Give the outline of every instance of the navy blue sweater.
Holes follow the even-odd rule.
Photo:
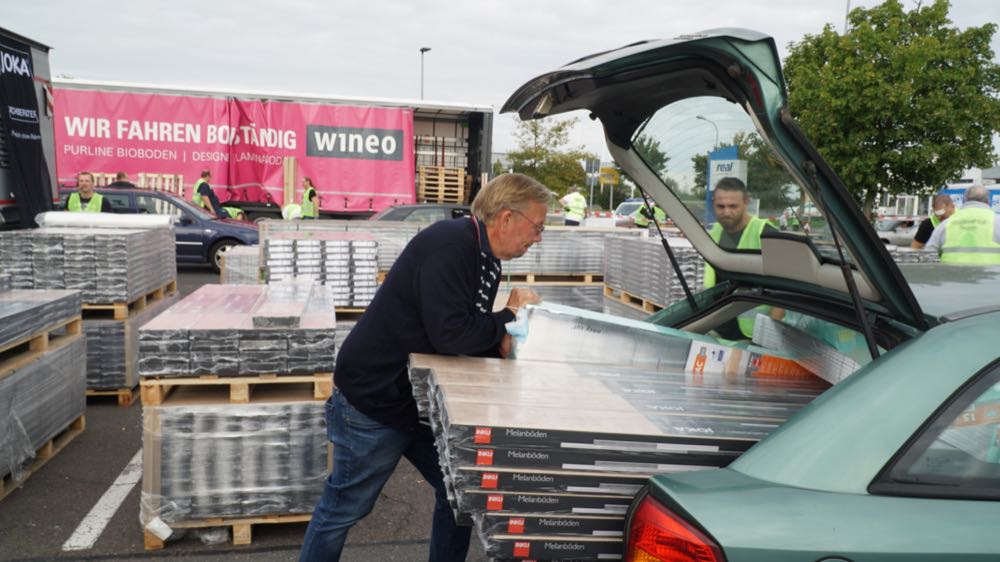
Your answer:
[[[356,409],[384,425],[410,431],[417,426],[418,415],[407,373],[408,354],[413,353],[457,354],[497,356],[499,343],[506,332],[504,325],[514,319],[513,313],[508,308],[496,313],[491,312],[500,280],[500,262],[492,255],[483,225],[467,218],[437,222],[417,234],[407,245],[394,264],[370,305],[350,333],[338,352],[334,380],[337,388]]]

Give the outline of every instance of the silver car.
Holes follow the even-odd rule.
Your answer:
[[[875,224],[875,229],[880,239],[883,243],[899,246],[909,247],[918,229],[920,223],[920,219],[880,219]]]

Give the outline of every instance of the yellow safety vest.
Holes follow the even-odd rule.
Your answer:
[[[650,223],[650,219],[642,212],[647,208],[643,205],[632,214],[636,227],[643,228],[647,228]],[[653,213],[658,224],[664,224],[666,220],[666,213],[657,205],[653,205]]]
[[[315,194],[316,190],[311,187],[306,189],[303,193],[301,207],[303,217],[318,217],[318,206],[310,198],[310,194]]]
[[[580,222],[585,218],[587,203],[586,198],[578,192],[567,195],[564,199],[569,198],[565,203],[564,211],[566,219]]]
[[[103,196],[95,192],[85,208],[82,207],[81,198],[78,192],[73,192],[69,197],[67,201],[67,210],[70,212],[83,212],[100,213],[102,208],[103,200]]]
[[[207,183],[206,179],[200,178],[195,182],[193,189],[192,202],[197,205],[208,210],[209,206],[209,202],[202,197],[198,191],[201,184]]]
[[[994,226],[996,215],[994,211],[988,208],[969,207],[957,210],[944,225],[945,240],[941,248],[941,263],[972,265],[1000,265],[1000,244],[994,243]]]
[[[769,224],[767,220],[757,217],[751,217],[742,234],[736,249],[761,249],[760,239],[764,228]],[[737,319],[741,332],[748,337],[752,337],[755,324],[755,317],[757,313],[766,311],[770,308],[761,306],[739,315]],[[713,267],[706,262],[704,270],[704,285],[706,289],[716,285],[716,273]],[[723,229],[720,223],[716,222],[709,231],[710,236],[717,245],[720,241]]]

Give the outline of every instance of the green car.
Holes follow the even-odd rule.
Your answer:
[[[726,29],[637,44],[587,57],[524,84],[502,108],[528,120],[582,109],[602,122],[613,158],[666,212],[715,272],[714,280],[689,287],[688,298],[658,313],[653,322],[738,340],[776,319],[837,351],[818,373],[835,385],[725,469],[657,475],[635,499],[627,520],[624,557],[636,561],[909,561],[1000,560],[1000,271],[988,268],[919,264],[898,266],[840,180],[802,133],[788,112],[786,88],[773,38],[752,31]],[[804,211],[792,222],[796,228],[777,228],[778,217],[788,209]],[[746,192],[725,178],[739,178]]]

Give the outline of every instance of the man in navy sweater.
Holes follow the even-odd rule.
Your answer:
[[[349,529],[370,512],[380,492],[402,457],[406,457],[434,488],[436,497],[429,560],[436,562],[465,560],[472,528],[456,525],[447,497],[433,435],[425,419],[420,421],[406,370],[409,353],[428,353],[507,357],[512,342],[505,329],[520,307],[540,301],[533,291],[513,288],[504,310],[492,312],[501,276],[500,262],[522,256],[533,243],[540,242],[551,192],[538,182],[522,174],[505,174],[496,178],[480,191],[472,205],[473,216],[436,223],[417,234],[400,254],[374,298],[339,350],[335,370],[335,391],[326,404],[328,436],[334,444],[334,466],[308,528],[300,557],[301,561],[338,560]]]

